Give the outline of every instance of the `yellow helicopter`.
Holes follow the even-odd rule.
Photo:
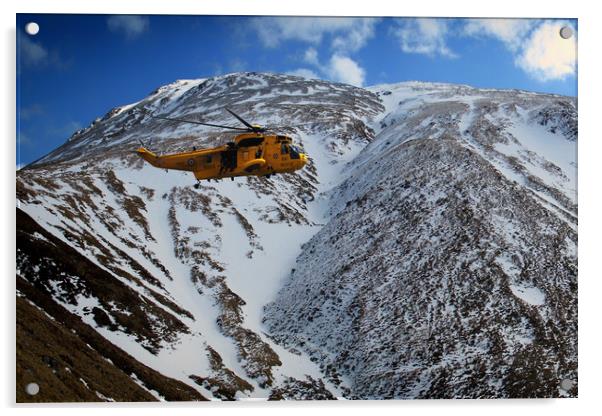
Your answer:
[[[190,123],[233,130],[246,131],[236,136],[232,141],[221,146],[184,152],[164,155],[158,155],[147,149],[142,142],[136,153],[153,166],[164,169],[191,171],[197,180],[196,188],[201,180],[232,178],[242,176],[264,176],[269,178],[272,174],[281,173],[289,173],[303,168],[307,163],[307,155],[301,152],[294,144],[290,137],[283,135],[273,135],[265,134],[267,129],[258,125],[252,125],[227,108],[225,109],[247,127],[244,128],[220,125],[190,120],[146,114],[153,118],[185,123]]]

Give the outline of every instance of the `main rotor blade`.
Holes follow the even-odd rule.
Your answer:
[[[325,119],[318,121],[288,125],[267,125],[253,131],[266,133],[267,132],[277,133],[280,132],[287,132],[291,130],[301,129],[306,126],[319,126],[321,123],[329,121],[339,122],[342,120],[338,119]]]
[[[342,120],[339,118],[327,118],[325,119],[321,119],[311,122],[301,123],[289,125],[268,125],[264,126],[265,131],[266,130],[291,129],[298,128],[304,126],[315,125],[319,125],[322,123],[334,121],[339,122],[344,122],[350,120]]]
[[[250,129],[254,131],[258,129],[246,121],[241,117],[229,109],[227,108],[225,108],[229,113],[235,117],[242,123]]]
[[[238,127],[228,126],[216,124],[199,122],[198,121],[176,118],[166,117],[153,115],[146,111],[144,111],[149,117],[153,118],[171,121],[186,123],[201,125],[209,126],[214,127],[228,129],[232,130],[247,131],[247,129]]]

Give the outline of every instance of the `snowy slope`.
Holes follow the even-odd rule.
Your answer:
[[[178,81],[160,88],[138,103],[118,107],[71,137],[64,145],[16,175],[19,206],[46,230],[106,272],[125,295],[113,298],[85,274],[58,275],[46,272],[53,259],[35,260],[33,253],[17,252],[18,274],[141,363],[197,390],[205,397],[219,399],[371,397],[443,397],[508,396],[524,390],[505,386],[515,357],[539,355],[553,364],[558,377],[576,378],[576,347],[569,337],[576,334],[576,158],[576,109],[572,99],[517,91],[480,90],[465,86],[413,82],[364,88],[275,74],[240,73],[207,79]],[[140,107],[162,115],[235,125],[224,106],[254,122],[281,126],[308,153],[311,162],[303,171],[271,178],[247,178],[207,184],[195,191],[191,174],[161,171],[143,163],[132,153],[141,138],[155,151],[165,152],[218,144],[232,137],[210,127],[170,123],[150,118],[135,110]],[[468,382],[476,365],[497,341],[495,371],[487,366],[488,386],[480,389]],[[561,341],[566,341],[559,354],[549,352]],[[477,298],[487,291],[486,302]],[[123,299],[139,299],[136,305]]]
[[[280,343],[307,351],[335,381],[341,376],[351,385],[350,398],[552,397],[568,393],[557,388],[561,379],[576,379],[577,284],[576,275],[576,111],[572,99],[515,91],[496,91],[438,84],[406,83],[369,89],[382,97],[386,110],[377,121],[376,137],[351,163],[349,176],[330,192],[331,220],[304,245],[295,270],[266,311],[266,323]],[[557,114],[552,122],[541,114]]]

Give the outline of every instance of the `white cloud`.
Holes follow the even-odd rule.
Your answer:
[[[321,17],[317,18],[297,17],[259,17],[251,20],[251,26],[257,33],[264,46],[269,47],[277,47],[282,41],[293,40],[298,40],[314,44],[320,43],[324,34],[335,31],[350,25],[350,19],[344,18],[325,18]]]
[[[359,86],[363,85],[365,78],[365,71],[359,64],[349,57],[349,54],[356,52],[362,48],[374,35],[375,26],[381,20],[377,18],[369,18],[311,17],[257,17],[250,20],[250,26],[257,34],[264,47],[274,48],[286,41],[296,41],[310,44],[300,59],[306,64],[310,65],[314,69],[298,68],[287,73],[302,76],[308,78],[324,78]],[[329,39],[331,58],[327,63],[320,63],[317,47],[322,45],[325,39]]]
[[[569,39],[562,39],[559,34],[560,30],[563,26],[571,26],[575,33],[575,28],[567,22],[561,21],[545,21],[530,19],[468,19],[462,32],[467,36],[478,37],[492,37],[501,41],[514,56],[515,64],[529,75],[542,82],[563,79],[575,73],[577,58],[577,50],[576,35]]]
[[[337,54],[334,54],[331,58],[328,65],[323,70],[330,79],[341,82],[361,87],[363,85],[365,78],[365,70],[359,66],[356,62],[349,57]]]
[[[308,63],[312,65],[319,65],[318,54],[317,50],[315,48],[311,47],[305,51],[304,58],[303,57],[304,62]]]
[[[563,39],[559,34],[561,28],[567,25],[567,22],[553,21],[548,21],[543,23],[535,29],[531,35],[525,42],[523,49],[516,59],[516,64],[535,78],[541,81],[560,80],[575,74],[577,58],[577,50],[576,33],[569,39]],[[575,33],[575,28],[572,28]]]
[[[319,79],[319,76],[312,70],[305,68],[300,68],[290,71],[288,71],[287,74],[301,77],[309,79]]]
[[[393,34],[398,38],[402,51],[408,53],[424,54],[433,57],[439,55],[444,57],[453,58],[458,57],[455,53],[449,49],[446,43],[446,39],[448,32],[448,26],[446,20],[442,19],[422,18],[402,19],[397,19],[398,27],[393,30]]]
[[[30,39],[29,35],[22,34],[20,37],[20,55],[22,59],[24,64],[33,66],[36,65],[45,64],[48,60],[49,53],[41,44],[34,42]]]
[[[107,24],[110,31],[117,33],[123,33],[127,38],[131,39],[139,36],[148,30],[149,26],[149,21],[148,17],[131,15],[114,15],[107,18]]]
[[[513,52],[517,51],[521,46],[526,36],[536,23],[533,19],[496,19],[492,18],[490,19],[469,19],[464,27],[464,34],[475,37],[486,36],[496,37],[500,40]]]
[[[305,62],[314,66],[318,72],[307,68],[300,68],[286,72],[289,74],[315,79],[320,78],[324,78],[357,86],[362,86],[365,79],[365,70],[359,64],[349,57],[339,52],[335,52],[327,63],[320,63],[316,49],[312,47],[306,50],[303,59]],[[318,73],[324,76],[319,78]]]
[[[18,39],[18,51],[17,51],[19,63],[25,66],[34,68],[49,68],[49,67],[62,70],[67,68],[71,65],[71,61],[63,59],[63,57],[59,55],[58,51],[46,48],[42,43],[34,41],[31,36],[22,32],[17,33]]]
[[[364,47],[368,40],[374,36],[374,28],[379,19],[371,18],[361,18],[353,21],[353,25],[346,31],[335,38],[332,43],[333,49],[352,52],[357,51],[363,47]]]
[[[257,33],[263,45],[267,47],[277,47],[282,41],[296,40],[316,45],[320,44],[326,34],[337,35],[332,44],[334,49],[349,51],[356,51],[363,47],[369,38],[373,36],[374,26],[379,19],[371,18],[312,17],[259,17],[251,19],[251,26]]]

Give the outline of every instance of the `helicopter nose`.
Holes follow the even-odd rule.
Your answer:
[[[305,153],[301,153],[300,155],[300,159],[302,163],[302,166],[305,166],[307,163],[307,155]]]

